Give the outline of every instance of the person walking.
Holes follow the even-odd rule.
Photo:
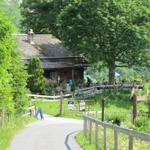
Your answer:
[[[44,119],[43,112],[41,106],[40,108],[39,106],[35,116],[38,118],[38,117],[40,113],[40,117],[42,121]]]

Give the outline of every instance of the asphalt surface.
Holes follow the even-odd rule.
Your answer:
[[[9,150],[81,150],[80,146],[77,144],[74,138],[75,134],[81,130],[82,130],[83,124],[83,122],[79,120],[63,118],[58,118],[46,116],[45,115],[44,120],[40,120],[29,125],[23,130],[18,133],[14,138],[10,146]]]

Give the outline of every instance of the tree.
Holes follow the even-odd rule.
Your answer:
[[[91,62],[97,62],[102,61],[109,69],[109,82],[114,84],[115,72],[115,68],[119,66],[145,65],[146,65],[150,57],[149,53],[150,43],[150,25],[149,21],[150,11],[150,1],[144,0],[145,1],[137,0],[119,0],[103,0],[99,1],[95,0],[76,0],[63,9],[60,14],[58,18],[58,26],[59,36],[66,46],[70,48],[74,53],[79,54],[87,58]]]
[[[43,75],[44,73],[44,71],[40,61],[39,58],[33,57],[35,58],[31,58],[28,65],[28,70],[27,68],[29,76],[28,81],[28,88],[32,91],[30,92],[37,93],[43,93],[44,91],[45,86],[46,82],[46,81]]]
[[[22,65],[21,60],[18,54],[17,47],[14,36],[11,34],[13,34],[15,30],[12,24],[10,19],[4,13],[0,11],[0,107],[6,108],[5,109],[8,115],[14,114],[15,112],[20,113],[24,112],[25,108],[26,98],[26,78],[27,80],[26,74],[24,70],[23,63]]]
[[[13,87],[12,93],[13,97],[14,106],[16,113],[16,114],[20,114],[25,112],[27,107],[28,107],[29,101],[29,97],[27,96],[28,90],[26,87],[27,85],[27,81],[28,75],[25,67],[23,63],[23,62],[19,61],[21,60],[20,57],[19,52],[13,50],[11,54],[12,59],[9,71],[10,75],[11,73],[12,80],[11,78],[11,83]]]
[[[57,26],[56,24],[57,16],[61,11],[70,1],[71,0],[39,0],[41,1],[33,0],[23,0],[22,4],[21,5],[21,13],[24,18],[22,21],[23,30],[26,31],[27,31],[31,28],[33,29],[35,33],[52,33],[57,36]]]
[[[11,76],[8,71],[10,66],[11,60],[11,51],[15,46],[15,44],[11,34],[12,34],[13,30],[14,30],[12,26],[8,17],[6,17],[4,13],[0,11],[0,107],[4,107],[8,114],[14,112],[14,107],[12,93],[12,86],[10,82],[11,80]]]

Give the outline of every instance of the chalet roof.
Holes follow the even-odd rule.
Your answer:
[[[60,40],[56,38],[50,34],[34,34],[34,38],[33,40],[35,44],[33,45],[30,44],[27,39],[27,34],[18,34],[17,37],[17,41],[19,45],[22,52],[23,52],[23,56],[27,58],[34,56],[43,57],[62,57],[73,56],[73,54],[65,48],[63,46]]]
[[[30,58],[35,56],[39,57],[42,63],[44,68],[47,69],[63,68],[70,67],[83,67],[83,63],[84,65],[85,63],[81,57],[75,56],[72,54],[73,53],[66,48],[64,48],[64,47],[60,40],[56,38],[50,34],[34,34],[34,39],[33,37],[34,44],[30,44],[27,39],[27,34],[18,34],[16,37],[19,45],[19,49],[22,51],[23,55],[22,59],[26,64]]]

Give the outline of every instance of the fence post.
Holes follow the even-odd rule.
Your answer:
[[[129,136],[129,147],[128,145],[129,149],[129,150],[133,150],[133,137],[131,136]]]
[[[106,143],[107,145],[106,140],[107,140],[106,133],[106,128],[104,124],[104,150],[108,149],[107,148],[107,146]]]
[[[93,121],[89,120],[90,121],[89,128],[89,142],[91,145],[92,139],[92,122]]]
[[[88,118],[84,117],[84,135],[86,139],[87,137],[87,119]]]
[[[98,111],[95,111],[95,114],[97,120],[98,118]]]
[[[95,132],[95,139],[96,149],[98,150],[99,146],[98,145],[98,122],[96,122],[95,125],[96,125]]]
[[[114,130],[114,149],[117,150],[118,150],[118,133],[115,127]]]
[[[59,111],[60,115],[62,115],[62,102],[63,94],[61,90],[60,95],[60,109],[59,107],[60,111],[59,109],[60,113]]]
[[[102,121],[104,121],[104,106],[105,108],[104,100],[104,96],[102,99]]]

